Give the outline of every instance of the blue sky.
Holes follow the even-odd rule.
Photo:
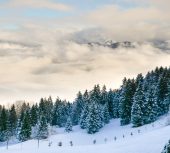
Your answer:
[[[79,15],[84,15],[88,13],[104,7],[105,6],[113,5],[117,5],[119,7],[123,10],[127,10],[139,6],[135,3],[125,0],[87,0],[83,1],[77,0],[59,0],[61,1],[55,0],[43,0],[48,4],[46,5],[50,4],[50,7],[40,7],[39,8],[38,3],[41,4],[41,1],[35,0],[31,0],[28,4],[21,0],[0,0],[0,6],[1,4],[0,11],[0,16],[2,20],[7,21],[5,22],[1,22],[0,24],[0,28],[5,29],[17,30],[21,25],[24,20],[36,20],[36,21],[40,20],[40,21],[48,19],[56,20],[70,17],[69,18],[73,17],[74,18],[81,16]],[[70,10],[55,9],[51,8],[51,5],[55,4],[59,4],[58,3],[65,5],[71,8]],[[34,5],[33,2],[39,2]]]
[[[25,6],[24,10],[22,7],[17,8],[13,7],[11,7],[9,8],[8,6],[4,8],[3,9],[3,5],[7,4],[13,1],[14,0],[0,0],[1,5],[2,7],[0,10],[0,16],[5,18],[6,17],[10,15],[21,14],[25,17],[40,17],[46,18],[44,17],[50,18],[54,18],[58,17],[58,18],[62,17],[71,16],[83,13],[94,10],[98,8],[101,8],[106,5],[117,5],[123,9],[127,9],[138,6],[134,3],[132,3],[121,0],[88,0],[84,1],[76,0],[59,0],[61,1],[51,0],[52,1],[50,2],[56,3],[60,2],[66,5],[70,5],[73,9],[72,11],[52,10],[47,8],[39,8],[29,7],[29,8]],[[46,0],[49,1],[51,1],[50,0]],[[38,2],[41,3],[41,2],[42,1]]]

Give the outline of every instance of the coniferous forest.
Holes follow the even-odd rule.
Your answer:
[[[170,68],[157,67],[155,70],[148,72],[145,77],[141,74],[138,74],[136,78],[132,79],[124,78],[122,84],[120,88],[115,90],[106,90],[106,86],[100,87],[99,85],[95,85],[93,89],[90,91],[85,90],[85,92],[78,92],[77,96],[74,102],[70,102],[57,98],[54,102],[51,97],[47,98],[41,98],[39,103],[31,104],[24,102],[20,105],[13,104],[9,108],[0,105],[0,141],[2,142],[7,141],[14,137],[22,142],[31,139],[46,139],[49,135],[49,128],[53,126],[56,127],[65,127],[65,132],[71,132],[74,125],[79,125],[83,129],[84,129],[90,134],[96,133],[112,119],[116,118],[120,118],[120,125],[126,125],[131,123],[133,127],[138,127],[155,121],[161,116],[169,112],[170,104]]]

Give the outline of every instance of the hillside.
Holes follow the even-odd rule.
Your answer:
[[[0,146],[0,152],[7,153],[56,153],[54,152],[61,153],[96,153],[94,152],[101,153],[156,153],[160,153],[165,143],[168,141],[169,137],[170,126],[166,126],[167,117],[165,116],[155,122],[138,128],[131,128],[132,125],[122,126],[118,125],[120,124],[119,119],[114,119],[99,132],[95,134],[91,135],[88,134],[77,126],[73,127],[74,131],[70,133],[64,132],[64,128],[57,128],[55,134],[50,136],[47,140],[41,140],[39,148],[38,147],[38,140],[30,140],[25,142],[12,145],[9,146],[8,151],[5,146]],[[61,147],[58,146],[58,142],[63,142]],[[73,141],[73,146],[70,146],[70,141]],[[94,140],[96,140],[96,144],[92,144]],[[51,142],[51,146],[49,146],[49,142]],[[124,134],[124,139],[123,137]],[[116,141],[115,139],[116,136]]]

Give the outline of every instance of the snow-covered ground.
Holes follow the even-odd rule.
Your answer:
[[[14,144],[9,146],[8,151],[5,146],[0,146],[0,153],[88,153],[145,153],[160,153],[162,149],[165,144],[170,138],[170,126],[166,126],[166,117],[162,117],[161,119],[152,124],[150,124],[137,128],[131,128],[131,125],[125,126],[120,126],[118,119],[112,121],[97,133],[92,135],[87,134],[85,130],[80,129],[78,126],[74,127],[74,131],[70,133],[66,133],[63,128],[57,128],[57,134],[53,135],[47,140],[41,140],[38,148],[38,140],[32,140],[22,143]],[[58,146],[58,142],[62,142],[62,147]],[[73,146],[70,146],[70,141],[73,141]],[[96,140],[96,144],[92,144],[94,140]],[[49,142],[52,142],[51,146],[49,146]],[[123,137],[124,134],[124,139]],[[115,139],[116,136],[116,141]]]

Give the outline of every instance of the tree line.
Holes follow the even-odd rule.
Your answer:
[[[0,105],[0,142],[8,141],[12,138],[16,138],[20,141],[25,141],[33,138],[36,139],[46,139],[49,135],[49,129],[54,126],[59,127],[65,127],[65,131],[68,132],[72,131],[72,125],[79,125],[83,129],[87,130],[87,133],[92,134],[97,132],[105,125],[109,123],[111,119],[120,118],[120,124],[123,126],[132,123],[132,127],[136,127],[153,122],[158,119],[162,115],[168,113],[170,105],[170,68],[157,67],[155,70],[149,72],[144,76],[139,73],[135,79],[130,79],[124,78],[121,86],[119,89],[107,91],[105,84],[102,88],[98,85],[95,85],[91,91],[84,90],[86,91],[83,93],[79,91],[76,98],[73,103],[57,98],[54,102],[51,97],[47,98],[41,98],[39,103],[31,104],[24,102],[19,106],[14,104],[9,108]]]

